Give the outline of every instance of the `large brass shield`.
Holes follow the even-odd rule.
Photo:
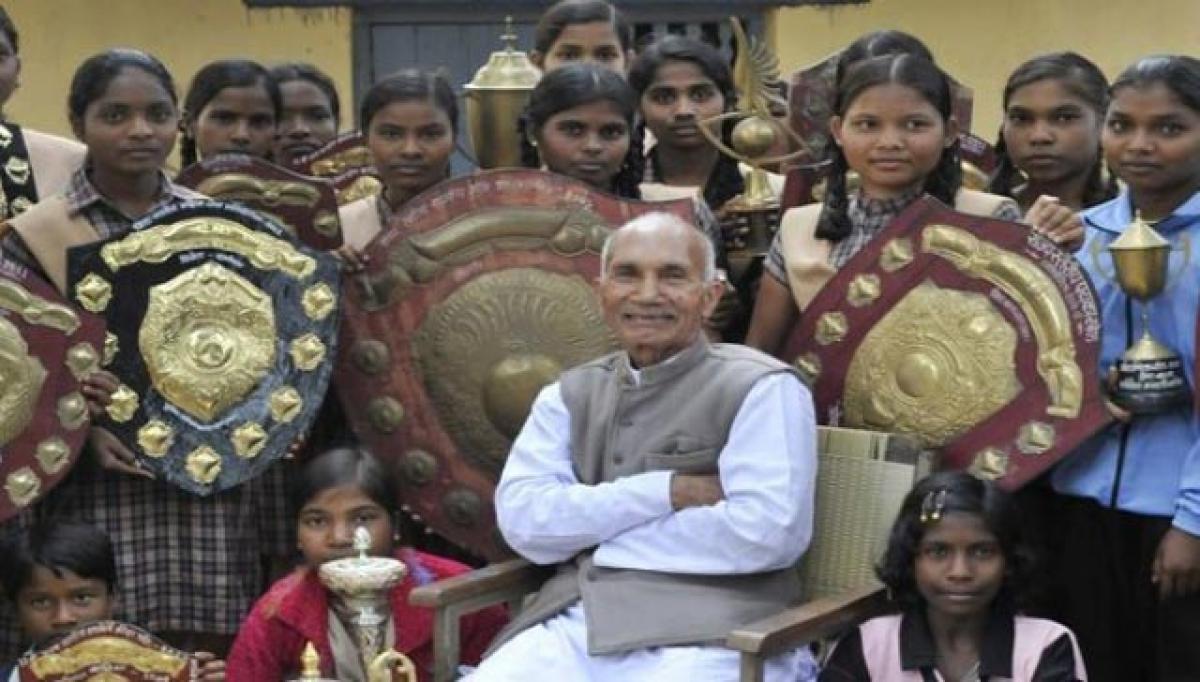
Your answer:
[[[375,171],[364,139],[361,133],[354,131],[340,135],[313,152],[298,159],[292,165],[292,169],[300,173],[328,181],[334,186],[338,205],[344,205],[364,197],[376,194],[383,188]]]
[[[179,184],[193,189],[213,199],[233,202],[250,208],[276,221],[306,245],[322,250],[332,250],[342,245],[342,237],[338,214],[337,190],[331,183],[319,178],[307,176],[258,158],[243,154],[221,154],[184,168],[176,180]]]
[[[102,319],[73,307],[37,275],[22,266],[0,259],[0,523],[26,508],[60,482],[75,461],[87,435],[89,421],[86,403],[80,389],[80,380],[100,367],[103,350],[104,328]]]
[[[366,272],[347,281],[343,332],[336,384],[355,431],[367,446],[394,469],[400,481],[403,508],[442,535],[480,555],[495,559],[508,553],[496,529],[491,497],[509,448],[539,390],[563,370],[611,351],[614,344],[591,288],[600,271],[600,250],[611,229],[650,210],[665,210],[692,219],[692,201],[649,203],[617,199],[562,176],[530,170],[497,170],[445,182],[407,203],[366,251],[370,264]]]
[[[905,211],[843,267],[810,304],[789,341],[783,355],[810,379],[820,422],[909,435],[940,453],[942,467],[966,469],[1014,489],[1040,474],[1109,420],[1100,392],[1097,367],[1100,333],[1099,309],[1089,280],[1073,257],[1024,225],[957,213],[932,199],[923,199]]]
[[[159,211],[140,220],[129,233],[72,249],[69,254],[70,291],[79,305],[108,319],[109,330],[104,366],[122,382],[101,420],[161,479],[204,496],[231,488],[259,474],[307,432],[330,381],[337,344],[340,286],[338,265],[332,256],[300,245],[275,223],[241,206],[198,200]]]
[[[81,680],[108,682],[188,682],[199,678],[199,661],[189,653],[175,649],[139,627],[114,621],[99,621],[79,627],[58,639],[22,656],[16,665],[21,682],[63,682]]]

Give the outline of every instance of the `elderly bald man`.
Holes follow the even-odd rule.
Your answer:
[[[737,680],[738,660],[736,653],[716,646],[734,627],[770,615],[797,598],[798,584],[793,567],[811,537],[815,461],[815,424],[810,394],[789,366],[745,346],[709,343],[701,330],[721,294],[711,243],[693,226],[672,215],[653,212],[617,229],[605,246],[597,291],[606,318],[623,350],[568,371],[540,393],[506,463],[495,497],[499,526],[510,545],[529,561],[558,568],[527,608],[505,629],[471,680]],[[814,673],[807,652],[791,652],[770,662],[768,680],[804,680]]]

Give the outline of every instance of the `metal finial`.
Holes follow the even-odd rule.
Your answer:
[[[360,560],[368,558],[368,553],[371,547],[372,541],[370,532],[363,526],[357,526],[354,532],[353,548],[359,555]]]
[[[518,38],[515,29],[512,15],[506,15],[505,20],[505,33],[500,37],[506,44],[506,49],[513,52],[516,48],[516,42]]]

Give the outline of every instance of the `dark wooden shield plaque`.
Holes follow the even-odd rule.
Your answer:
[[[307,432],[328,386],[336,353],[340,298],[339,265],[333,256],[297,243],[278,224],[243,206],[204,200],[164,208],[139,220],[127,234],[69,249],[69,293],[79,305],[106,318],[111,336],[111,361],[105,365],[122,383],[99,422],[114,432],[157,477],[202,496],[218,492],[255,477]]]
[[[24,267],[0,258],[0,487],[0,523],[15,515],[60,482],[75,461],[88,433],[89,417],[86,403],[80,389],[80,380],[100,367],[104,346],[104,321],[69,304],[52,286]]]
[[[342,342],[336,384],[352,424],[365,445],[394,469],[400,483],[402,508],[439,533],[475,553],[493,559],[510,554],[496,530],[491,498],[508,450],[539,390],[565,369],[611,351],[615,345],[593,293],[593,282],[600,272],[600,250],[611,229],[649,211],[668,211],[692,221],[694,208],[691,199],[659,203],[622,200],[565,177],[534,170],[494,170],[442,183],[406,204],[366,251],[370,264],[366,272],[347,282]]]
[[[842,52],[839,51],[814,64],[792,73],[788,96],[789,124],[805,143],[810,155],[801,159],[801,163],[819,163],[829,159],[832,140],[829,130],[829,121],[832,116],[836,98],[836,63]],[[952,111],[962,131],[970,132],[973,107],[973,90],[951,78],[953,93]]]
[[[100,621],[76,629],[61,638],[21,657],[17,666],[20,682],[73,682],[85,680],[135,682],[187,682],[199,679],[199,662],[188,653],[175,649],[138,627],[114,621]]]
[[[220,154],[183,169],[176,180],[179,184],[193,189],[213,199],[238,203],[253,209],[279,222],[302,242],[316,249],[333,250],[342,245],[336,192],[332,184],[321,179],[303,175],[261,159],[242,154]]]
[[[338,136],[313,152],[298,158],[291,164],[291,168],[297,172],[314,177],[331,178],[339,176],[351,170],[371,167],[372,163],[363,135],[356,130]]]
[[[810,378],[819,422],[912,435],[940,453],[942,467],[968,470],[1012,490],[1040,474],[1111,419],[1101,396],[1097,367],[1101,327],[1099,308],[1091,282],[1074,258],[1025,225],[957,213],[928,197],[909,207],[841,269],[809,304],[782,355]]]

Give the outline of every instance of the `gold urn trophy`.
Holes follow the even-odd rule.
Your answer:
[[[1150,333],[1149,301],[1160,294],[1169,285],[1171,244],[1138,215],[1121,236],[1108,245],[1115,273],[1106,272],[1097,265],[1097,269],[1117,283],[1125,293],[1140,302],[1142,330],[1140,338],[1124,352],[1110,371],[1113,378],[1110,395],[1115,404],[1135,414],[1154,414],[1166,411],[1190,401],[1191,395],[1180,355],[1157,340]],[[1180,244],[1184,269],[1190,259],[1190,243],[1184,237]],[[1095,248],[1092,257],[1098,260]]]
[[[370,557],[367,553],[372,543],[370,533],[365,527],[357,527],[354,536],[354,548],[358,556],[331,561],[322,565],[319,570],[320,581],[353,613],[349,628],[358,646],[367,682],[391,682],[395,680],[417,682],[416,668],[408,657],[393,650],[384,650],[389,617],[389,591],[406,577],[407,569],[401,561],[388,557]]]
[[[487,63],[478,70],[471,82],[465,85],[466,112],[475,159],[481,169],[489,169],[521,166],[521,140],[518,134],[518,122],[532,91],[542,76],[524,52],[515,49],[516,35],[513,29],[511,17],[506,17],[506,33],[502,37],[506,44],[505,49],[492,53]]]

